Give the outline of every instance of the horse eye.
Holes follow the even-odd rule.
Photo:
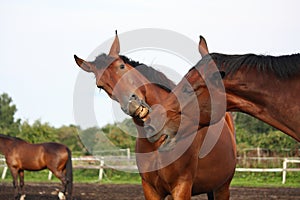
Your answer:
[[[120,66],[120,69],[124,69],[125,67],[124,63],[123,65],[122,63]]]

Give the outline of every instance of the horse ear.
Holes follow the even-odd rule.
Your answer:
[[[117,30],[115,31],[116,35],[110,50],[109,55],[113,57],[118,57],[120,52],[120,46],[119,39],[117,34]]]
[[[93,72],[92,68],[93,69],[94,68],[93,65],[86,61],[80,58],[75,55],[74,54],[74,58],[78,66],[84,70],[84,71],[89,72]]]
[[[200,39],[198,47],[199,51],[199,52],[201,55],[203,57],[208,54],[209,54],[209,53],[206,41],[204,37],[200,35]]]

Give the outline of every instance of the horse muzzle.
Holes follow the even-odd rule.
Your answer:
[[[151,108],[144,100],[140,100],[136,95],[132,95],[129,100],[128,103],[127,108],[125,109],[122,108],[123,111],[129,115],[133,117],[138,118],[143,120],[148,114],[150,111],[151,113]]]

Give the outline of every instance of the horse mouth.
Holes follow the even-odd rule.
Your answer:
[[[149,109],[141,105],[140,105],[134,113],[134,116],[140,118],[140,119],[144,119],[148,114],[149,113]]]
[[[146,104],[143,100],[138,100],[134,99],[129,101],[128,109],[128,113],[130,116],[138,118],[143,120],[148,114],[150,111],[150,106]]]

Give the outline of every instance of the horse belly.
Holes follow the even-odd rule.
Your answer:
[[[35,171],[42,170],[47,168],[45,164],[39,159],[29,159],[22,162],[22,169],[31,171]]]
[[[34,171],[42,170],[46,168],[47,168],[46,165],[44,158],[44,156],[38,155],[37,156],[36,151],[33,155],[35,156],[27,156],[32,154],[27,154],[23,155],[20,159],[21,159],[21,163],[22,167],[21,168],[25,170]]]
[[[224,169],[223,173],[222,171],[221,173],[220,170],[216,170],[212,169],[213,170],[208,169],[206,170],[199,170],[197,175],[195,179],[193,184],[192,191],[193,195],[195,195],[208,192],[216,189],[220,187],[229,180],[231,180],[232,177],[234,173],[234,168],[233,170],[229,169],[231,170]]]

